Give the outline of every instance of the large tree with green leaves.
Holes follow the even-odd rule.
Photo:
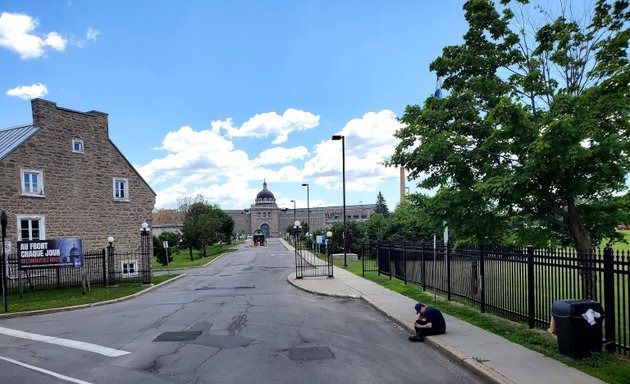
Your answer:
[[[189,250],[192,260],[192,248],[200,249],[203,257],[205,257],[206,247],[219,241],[229,241],[234,227],[234,222],[232,218],[220,209],[219,205],[213,205],[205,201],[201,195],[194,199],[183,199],[180,205],[179,209],[184,215],[182,231],[182,242]]]
[[[628,59],[628,0],[597,0],[593,10],[576,10],[571,2],[561,2],[559,9],[551,10],[529,5],[527,1],[502,0],[500,5],[490,0],[470,0],[463,5],[469,28],[461,45],[444,47],[442,55],[430,64],[430,69],[443,79],[444,98],[429,97],[422,106],[408,105],[401,120],[406,125],[395,134],[400,142],[388,164],[404,166],[411,178],[423,178],[419,185],[425,188],[439,188],[444,206],[443,219],[473,225],[476,217],[466,214],[472,210],[484,213],[484,225],[503,225],[507,218],[518,216],[570,240],[579,252],[586,252],[602,238],[615,236],[614,225],[628,215],[626,198],[618,196],[626,190],[625,179],[630,171],[630,129],[629,124],[630,96],[630,75]]]

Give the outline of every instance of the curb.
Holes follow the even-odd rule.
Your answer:
[[[160,287],[164,286],[188,275],[185,274],[181,274],[171,279],[155,285],[152,285],[143,290],[133,294],[119,298],[106,301],[92,303],[66,307],[53,308],[33,311],[9,313],[0,314],[0,320],[21,317],[40,315],[74,310],[95,307],[124,301],[132,299],[142,295]]]
[[[324,296],[339,298],[346,298],[359,299],[363,297],[360,295],[352,295],[342,294],[326,293],[310,289],[302,286],[294,282],[295,278],[295,272],[287,276],[287,281],[292,285],[297,288],[303,291],[313,294]]]

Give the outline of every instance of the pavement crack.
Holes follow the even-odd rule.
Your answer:
[[[230,324],[228,328],[228,331],[232,336],[239,335],[244,327],[246,326],[247,322],[247,314],[242,314],[232,318],[232,322]]]

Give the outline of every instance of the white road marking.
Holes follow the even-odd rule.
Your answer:
[[[30,333],[3,327],[0,327],[0,334],[47,343],[59,345],[80,350],[88,351],[110,357],[118,357],[131,353],[129,352],[110,348],[94,344],[78,341]]]
[[[27,368],[53,377],[70,382],[80,384],[92,384],[88,382],[67,376],[51,371],[20,362],[12,359],[0,356],[0,360],[1,360]]]

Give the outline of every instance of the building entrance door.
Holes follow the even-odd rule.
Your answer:
[[[265,237],[265,239],[268,239],[270,236],[270,232],[269,225],[267,224],[262,224],[261,227],[261,229]]]

